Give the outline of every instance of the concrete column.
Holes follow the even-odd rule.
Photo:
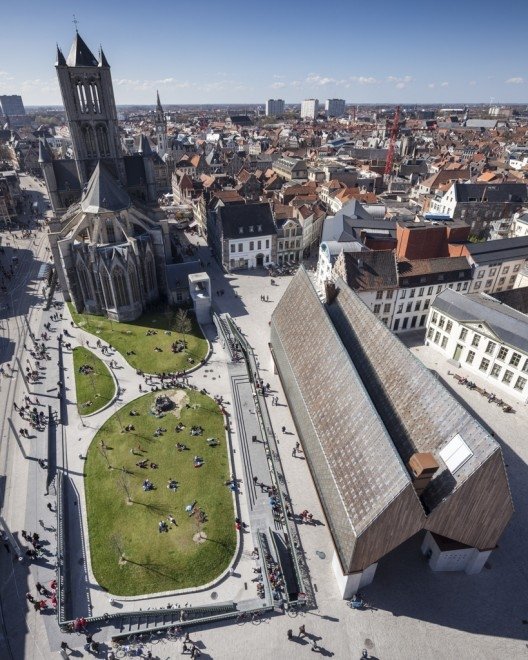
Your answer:
[[[362,571],[350,574],[344,574],[342,570],[340,561],[335,551],[332,564],[337,583],[339,592],[343,599],[350,599],[363,587],[373,582],[377,566],[377,563],[372,564]]]
[[[465,569],[465,573],[469,575],[477,574],[481,571],[485,564],[491,553],[491,550],[481,551],[475,548],[473,556],[469,559]]]

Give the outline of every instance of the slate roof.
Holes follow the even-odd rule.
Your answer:
[[[398,287],[398,276],[395,255],[393,251],[389,250],[374,250],[376,251],[344,252],[341,258],[345,271],[344,278],[349,287],[356,291],[368,291],[384,289],[394,289]]]
[[[528,236],[505,239],[500,239],[482,242],[483,243],[467,243],[466,247],[474,261],[479,265],[499,261],[505,261],[526,258],[528,258]]]
[[[58,191],[73,190],[81,190],[81,185],[78,178],[78,174],[75,160],[63,159],[53,161],[53,168],[56,179]]]
[[[125,156],[123,160],[125,167],[126,177],[128,186],[136,186],[145,185],[146,179],[143,156],[139,155],[134,155],[132,156]]]
[[[226,206],[219,207],[218,212],[218,216],[222,226],[223,238],[245,238],[258,237],[276,234],[276,230],[271,209],[269,203],[257,203],[253,204],[233,204]],[[249,231],[251,226],[254,231]],[[259,225],[262,228],[258,230]]]
[[[305,269],[301,266],[272,314],[271,343],[273,353],[343,567],[350,572],[363,569],[420,529],[424,528],[480,549],[493,548],[512,514],[512,505],[499,445],[431,373],[369,309],[341,278],[336,279],[337,295],[327,304],[321,303]],[[440,467],[419,499],[405,465],[415,452],[432,453]],[[439,454],[459,433],[472,453],[466,461],[450,471]]]
[[[515,288],[491,294],[494,298],[520,312],[524,314],[528,314],[528,286]]]
[[[409,484],[409,476],[391,441],[390,437],[372,403],[358,374],[313,287],[305,270],[302,266],[287,288],[272,316],[272,326],[278,331],[272,337],[273,349],[278,356],[284,350],[308,411],[303,420],[312,427],[318,439],[322,455],[318,458],[321,476],[328,470],[334,479],[327,480],[329,490],[321,492],[329,510],[335,500],[334,516],[344,506],[348,523],[335,523],[333,534],[341,535],[337,545],[353,544],[355,536],[359,536],[377,517]],[[317,346],[319,350],[306,350],[311,346]]]
[[[460,322],[485,323],[503,343],[528,354],[528,316],[491,296],[479,293],[475,294],[463,295],[447,288],[433,300],[432,306],[439,311]]]
[[[66,60],[66,64],[71,67],[89,67],[98,66],[99,63],[77,31],[76,33],[69,54]]]
[[[433,274],[450,273],[448,272],[471,270],[467,257],[441,257],[428,259],[402,260],[398,261],[398,271],[402,278]]]
[[[87,184],[86,190],[83,194],[81,201],[81,208],[84,212],[93,214],[124,210],[130,207],[131,201],[127,192],[112,176],[99,161],[94,171]]]
[[[475,198],[477,202],[484,201],[488,203],[525,203],[528,199],[528,189],[526,185],[521,183],[482,184],[464,183],[455,182],[455,199],[461,203],[469,203],[471,199]]]

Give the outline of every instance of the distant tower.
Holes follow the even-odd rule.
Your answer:
[[[157,151],[160,158],[163,158],[168,149],[167,132],[167,121],[160,101],[159,92],[157,92],[157,102],[155,124],[157,143]]]
[[[56,67],[61,92],[71,136],[79,180],[82,187],[88,181],[99,160],[103,161],[109,170],[125,185],[126,177],[118,128],[117,115],[111,78],[110,67],[101,48],[98,61],[77,32],[66,60],[58,46]]]

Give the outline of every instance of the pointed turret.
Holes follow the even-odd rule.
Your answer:
[[[66,62],[69,67],[87,67],[98,66],[99,63],[84,41],[81,37],[77,31],[76,33]]]
[[[45,138],[39,138],[39,156],[38,163],[50,163],[53,161],[53,157],[51,151],[47,142]]]
[[[66,61],[62,52],[60,48],[57,43],[57,53],[55,66],[66,66]]]
[[[157,111],[163,113],[163,109],[161,105],[159,93],[159,91],[157,91]]]
[[[100,47],[99,52],[99,67],[107,67],[109,68],[110,66],[107,60],[103,51],[102,47]]]
[[[138,152],[144,156],[148,156],[152,155],[152,150],[148,139],[146,135],[142,133],[139,138]]]

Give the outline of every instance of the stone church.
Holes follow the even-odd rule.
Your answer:
[[[49,241],[60,284],[66,301],[72,301],[77,311],[106,316],[116,321],[136,320],[152,303],[167,297],[167,263],[171,261],[171,252],[168,220],[158,218],[155,160],[161,161],[160,155],[151,151],[146,136],[140,136],[142,147],[137,155],[123,156],[119,135],[117,117],[109,66],[102,49],[97,60],[77,32],[67,60],[58,48],[56,67],[73,145],[74,160],[55,160],[43,139],[40,144],[40,161],[55,216],[50,225]],[[158,96],[157,127],[158,144],[166,145],[166,125]]]
[[[85,187],[98,162],[102,162],[106,168],[134,197],[147,203],[156,203],[161,179],[159,169],[168,169],[162,158],[167,146],[167,125],[158,95],[156,115],[156,137],[162,153],[151,150],[146,136],[140,136],[140,147],[137,154],[124,155],[121,144],[110,67],[102,48],[97,59],[77,32],[67,57],[57,46],[56,70],[73,146],[74,159],[55,159],[45,140],[41,138],[39,148],[39,159],[54,213],[61,216],[72,203],[78,202]]]

